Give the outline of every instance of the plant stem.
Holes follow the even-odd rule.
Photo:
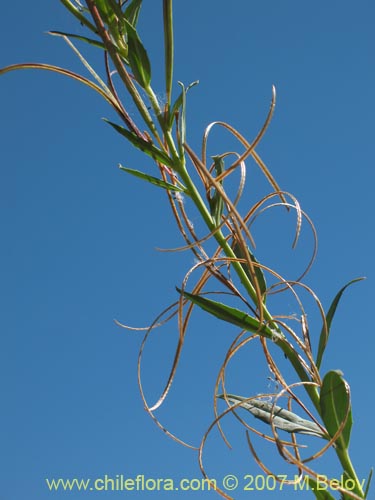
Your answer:
[[[179,171],[182,180],[191,198],[201,215],[209,230],[210,231],[214,232],[214,237],[224,252],[226,256],[232,259],[237,259],[237,257],[220,229],[215,231],[216,228],[214,222],[210,213],[188,172],[184,163]],[[238,261],[233,260],[232,264],[241,282],[256,306],[259,306],[257,299],[256,291],[253,286],[244,270],[243,266]],[[260,306],[263,310],[263,318],[270,323],[269,326],[279,331],[278,326],[274,323],[272,315],[269,312],[263,302]]]
[[[166,111],[169,112],[172,92],[173,74],[174,50],[173,23],[173,19],[172,0],[163,0],[164,35],[165,57],[165,71],[166,91],[167,107]]]
[[[216,227],[211,215],[199,192],[191,178],[186,168],[185,157],[182,161],[179,159],[179,166],[175,168],[178,172],[182,181],[185,186],[190,197],[201,215],[209,230],[212,231],[217,242],[227,256],[232,259],[236,259],[237,257],[220,229],[215,231]],[[277,335],[275,343],[280,347],[292,365],[299,378],[303,382],[311,382],[309,375],[305,370],[296,352],[286,339],[275,322],[272,315],[262,301],[261,304],[263,317],[269,324],[270,328],[276,330]],[[257,294],[244,269],[240,262],[233,260],[232,264],[241,282],[256,306],[258,306]],[[320,415],[319,391],[314,385],[304,385],[305,389],[318,412]],[[166,133],[167,144],[175,151],[173,140],[170,133]],[[176,151],[173,155],[177,155]]]
[[[354,483],[354,487],[351,491],[359,496],[359,497],[364,498],[364,493],[360,483],[359,479],[353,466],[350,458],[348,449],[344,449],[337,447],[335,451],[338,458],[348,478],[352,479]]]

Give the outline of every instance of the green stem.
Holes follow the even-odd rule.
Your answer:
[[[275,329],[278,333],[279,337],[275,342],[283,351],[289,360],[301,381],[306,382],[312,382],[302,365],[295,351],[281,333],[271,314],[263,303],[260,304],[263,309],[263,316],[265,320],[269,322],[269,327]],[[202,216],[209,230],[213,231],[215,227],[212,217],[201,197],[196,187],[187,171],[186,166],[182,165],[179,169],[179,173],[182,180],[187,189],[189,195]],[[244,270],[243,266],[238,262],[233,259],[232,264],[239,278],[255,304],[258,305],[257,296],[256,292],[253,286]],[[230,258],[236,259],[236,256],[220,229],[213,234],[216,240],[226,255]],[[305,385],[306,390],[315,407],[320,415],[319,393],[317,388],[312,385]]]
[[[347,476],[354,481],[354,487],[351,491],[356,494],[361,498],[365,498],[363,490],[361,486],[360,481],[352,464],[350,458],[348,449],[342,449],[337,447],[335,451],[338,458]]]
[[[214,231],[214,236],[217,242],[224,252],[226,256],[232,259],[236,259],[237,257],[221,230],[215,230],[216,226],[208,209],[190,176],[186,168],[185,158],[181,159],[177,152],[171,132],[164,125],[163,116],[159,104],[150,85],[146,90],[152,106],[161,127],[171,155],[176,163],[175,169],[179,174],[182,181],[186,188],[189,195],[202,217],[209,231]],[[263,303],[258,304],[258,297],[255,289],[243,267],[238,261],[234,260],[231,262],[236,273],[247,292],[256,306],[261,307],[264,319],[269,322],[269,326],[281,334],[279,327],[274,321],[271,314]],[[168,46],[168,56],[166,53],[166,65],[170,67],[173,63],[173,41],[172,18],[172,0],[164,0],[164,28],[166,40],[166,51]],[[283,351],[289,360],[301,381],[307,382],[311,381],[293,348],[286,339],[280,336],[280,340],[276,342]],[[305,388],[318,412],[320,412],[319,395],[317,388],[311,385],[306,385]],[[167,88],[167,95],[171,87],[172,71],[166,76]]]
[[[151,86],[148,86],[145,90],[149,99],[150,103],[157,118],[162,131],[163,131],[164,135],[168,132],[165,125],[164,114],[163,114],[161,109],[157,98]],[[172,141],[173,143],[173,139],[171,135]],[[175,149],[174,146],[172,150]]]
[[[190,196],[210,231],[214,231],[214,237],[228,258],[236,259],[237,258],[230,245],[224,236],[221,230],[217,230],[211,215],[201,196],[187,171],[185,163],[179,171],[182,180]],[[252,300],[257,306],[257,294],[242,265],[234,259],[232,264],[239,278]],[[270,322],[269,327],[279,330],[278,326],[274,323],[272,315],[269,312],[264,304],[259,305],[263,308],[263,316],[266,321]]]
[[[172,90],[173,74],[174,50],[173,23],[173,19],[172,0],[163,0],[164,33],[165,59],[165,75],[166,85],[167,113],[170,107]]]

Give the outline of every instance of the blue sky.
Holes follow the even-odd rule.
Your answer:
[[[59,75],[32,71],[6,74],[0,78],[1,164],[0,172],[2,349],[1,354],[2,407],[1,500],[120,497],[125,492],[50,493],[44,478],[93,478],[121,474],[131,478],[143,473],[148,478],[201,478],[195,453],[167,438],[147,416],[138,392],[136,370],[141,334],[120,329],[113,320],[143,327],[176,298],[175,288],[195,261],[189,253],[160,253],[155,249],[182,245],[162,192],[126,175],[115,167],[120,162],[128,167],[146,170],[153,167],[125,143],[100,118],[113,116],[105,103],[91,91]],[[374,463],[371,405],[374,340],[371,328],[375,277],[373,259],[373,127],[375,71],[373,62],[375,7],[371,0],[309,3],[297,1],[230,2],[193,0],[175,3],[176,79],[186,84],[199,79],[188,100],[188,143],[198,150],[205,125],[215,120],[228,121],[250,139],[256,135],[267,113],[274,83],[278,93],[275,117],[258,151],[284,190],[294,193],[317,227],[319,242],[318,260],[306,279],[327,307],[339,288],[354,277],[364,276],[368,279],[347,291],[336,316],[324,369],[342,369],[352,389],[354,423],[350,455],[362,479]],[[192,444],[197,445],[212,419],[212,397],[215,377],[236,330],[198,314],[193,318],[176,382],[167,401],[158,414],[164,426]],[[57,0],[50,2],[8,2],[2,7],[1,65],[29,61],[48,62],[86,73],[62,40],[45,35],[49,29],[77,31],[75,23]],[[290,250],[293,234],[280,230],[279,219],[266,218],[256,224],[257,256],[294,278],[312,250],[307,226],[297,250]],[[205,458],[208,474],[219,479],[228,474],[237,474],[243,487],[246,475],[262,474],[247,449],[243,429],[227,417],[226,429],[234,447],[228,451],[217,433],[209,438]],[[145,355],[145,390],[153,401],[163,386],[178,333],[172,322],[152,339]],[[230,391],[250,395],[273,388],[257,352],[247,349],[230,369]],[[163,97],[161,2],[144,1],[140,32],[154,64],[154,89]],[[252,204],[265,187],[254,164],[248,171],[248,198]],[[212,155],[221,152],[229,138],[218,131],[211,140]],[[258,491],[255,498],[290,498],[298,495],[287,489],[281,492]],[[266,463],[279,468],[277,456],[257,442]],[[102,60],[100,52],[81,47],[99,70]],[[338,471],[331,456],[321,465],[334,474]],[[311,312],[311,336],[316,339],[320,329]],[[151,498],[171,498],[170,492],[141,493]],[[237,490],[234,496],[240,500],[255,492]],[[199,498],[202,493],[183,493],[181,498]],[[286,314],[294,313],[295,304],[286,302]],[[307,491],[298,498],[313,498]],[[203,497],[217,498],[212,492]]]

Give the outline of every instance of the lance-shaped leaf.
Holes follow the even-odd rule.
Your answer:
[[[174,164],[172,159],[164,152],[159,149],[154,145],[137,136],[136,134],[127,130],[123,127],[116,124],[106,119],[103,120],[113,127],[116,131],[122,135],[134,145],[138,149],[150,156],[156,161],[158,161],[164,165],[174,168]]]
[[[281,407],[260,399],[254,399],[246,401],[249,398],[230,394],[225,395],[219,395],[218,398],[225,399],[235,404],[241,403],[239,406],[247,410],[256,418],[268,424],[273,423],[274,427],[290,433],[297,433],[311,435],[318,437],[327,438],[327,434],[314,422],[302,418],[298,415]]]
[[[128,57],[129,63],[135,78],[142,88],[146,89],[149,87],[151,80],[151,65],[146,51],[135,29],[129,22],[125,20],[126,24],[126,29],[128,37]]]
[[[324,423],[330,436],[333,437],[345,421],[344,427],[336,442],[336,446],[344,450],[348,449],[352,424],[352,416],[350,398],[350,390],[347,382],[343,379],[342,374],[339,370],[331,370],[325,376],[322,385],[320,395],[321,416]]]
[[[178,83],[182,89],[182,91],[173,108],[172,113],[173,115],[175,111],[175,107],[181,97],[181,103],[177,109],[181,108],[179,116],[179,152],[181,157],[185,156],[184,155],[184,145],[186,141],[186,97],[188,90],[200,81],[192,82],[186,89],[182,82],[178,81]],[[172,119],[173,121],[173,116]]]
[[[100,42],[100,41],[83,36],[70,33],[63,32],[57,31],[53,30],[55,31],[49,31],[48,33],[55,36],[65,36],[70,38],[74,38],[85,42],[91,45],[98,47],[102,49],[105,49],[104,43]]]
[[[219,192],[215,188],[213,195],[209,197],[209,203],[211,215],[214,223],[217,228],[221,222],[221,217],[223,213],[224,207],[224,202],[222,197]],[[213,156],[212,158],[214,162],[214,168],[216,173],[216,177],[220,176],[224,171],[224,159],[220,156]],[[222,185],[222,181],[220,181],[220,185]]]
[[[255,318],[240,310],[198,295],[195,295],[176,288],[178,292],[193,303],[199,306],[199,307],[220,319],[237,326],[244,330],[254,333],[258,333],[260,335],[270,339],[275,342],[284,337],[276,331],[261,323]]]
[[[257,280],[261,293],[264,294],[267,288],[267,286],[264,274],[262,268],[256,265],[254,267],[255,275],[255,279]],[[237,241],[233,247],[233,250],[237,258],[246,259],[246,255],[244,254],[240,245],[239,245]],[[240,264],[243,268],[250,281],[254,285],[254,278],[245,262]],[[253,263],[258,264],[257,260],[248,247],[247,248],[248,256]],[[264,295],[263,301],[266,302],[266,295]]]
[[[319,341],[316,365],[318,369],[320,368],[323,356],[328,340],[332,321],[337,308],[339,302],[344,292],[351,284],[355,283],[364,279],[365,278],[357,278],[351,281],[344,286],[340,290],[335,297],[330,307],[326,316],[326,322],[327,328],[323,325],[322,332],[321,330]]]
[[[141,9],[142,0],[132,0],[128,5],[126,9],[124,14],[127,21],[135,28],[137,24],[139,15],[140,7]]]
[[[186,192],[183,188],[167,182],[161,179],[149,175],[137,170],[127,168],[120,165],[118,166],[121,170],[141,179],[145,180],[152,184],[170,191]]]
[[[165,68],[166,96],[166,108],[169,109],[171,101],[173,78],[174,52],[174,44],[173,21],[173,0],[163,0],[163,13],[164,35],[164,40]]]
[[[181,98],[181,110],[179,118],[179,149],[180,155],[182,158],[184,154],[184,150],[183,145],[185,144],[186,140],[186,90],[184,84],[178,80],[178,84],[182,87]]]
[[[301,487],[300,488],[306,489],[306,487],[313,493],[316,499],[317,500],[336,500],[336,498],[329,493],[327,489],[323,489],[322,487],[315,479],[310,476],[304,476],[304,477],[300,483]],[[295,488],[298,489],[298,483],[295,486]]]
[[[367,498],[368,496],[369,491],[371,484],[371,482],[373,474],[373,468],[371,468],[370,471],[367,481],[366,488],[365,487],[364,497]]]

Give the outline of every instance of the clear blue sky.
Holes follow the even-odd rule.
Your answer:
[[[178,445],[158,430],[144,410],[137,386],[136,363],[142,335],[119,329],[113,319],[136,326],[148,325],[161,310],[177,298],[175,290],[194,261],[192,255],[159,253],[154,248],[182,245],[161,191],[126,176],[115,167],[119,163],[146,171],[149,165],[99,119],[114,116],[99,97],[79,84],[53,74],[29,71],[8,74],[0,78],[1,163],[0,200],[1,234],[0,284],[2,329],[1,370],[2,398],[1,421],[1,500],[84,498],[119,498],[124,492],[50,493],[44,478],[92,478],[117,475],[175,479],[201,477],[195,452]],[[372,318],[374,295],[373,153],[375,5],[371,0],[315,2],[265,0],[261,2],[210,0],[175,3],[176,66],[174,80],[201,82],[189,95],[188,142],[198,150],[203,129],[211,120],[227,120],[250,139],[256,134],[268,110],[272,83],[277,87],[278,101],[274,120],[258,151],[284,189],[295,194],[316,225],[320,239],[317,262],[306,280],[318,294],[326,308],[341,285],[360,275],[369,278],[346,292],[334,322],[325,370],[341,368],[352,389],[354,420],[351,455],[360,477],[365,478],[374,461],[372,366],[375,346]],[[192,324],[175,386],[158,415],[168,429],[196,445],[212,419],[212,396],[216,373],[236,332],[198,314]],[[78,28],[57,0],[46,2],[6,2],[2,8],[0,66],[27,61],[48,62],[86,72],[62,40],[44,35],[50,28],[75,32]],[[216,433],[209,439],[205,461],[209,475],[219,479],[230,473],[237,474],[244,485],[243,475],[261,473],[247,449],[243,429],[227,418],[226,427],[234,447],[230,452]],[[294,278],[310,250],[308,233],[296,250],[289,250],[293,235],[270,237],[267,225],[258,224],[258,256]],[[153,401],[163,385],[178,333],[172,323],[152,339],[146,354],[144,375],[147,394]],[[155,89],[162,95],[161,1],[145,1],[140,30],[153,62]],[[248,349],[232,367],[230,391],[250,395],[268,389],[267,370],[257,370],[258,358]],[[295,498],[294,492],[244,492],[238,489],[234,498]],[[249,200],[255,202],[259,177],[254,166],[248,172]],[[218,133],[212,143],[213,152],[220,153],[226,137]],[[183,493],[181,498],[219,498],[212,493]],[[172,498],[173,493],[137,493],[146,498]],[[101,53],[83,48],[100,69]],[[281,463],[268,451],[264,459],[269,466]],[[319,326],[312,320],[312,337],[317,338]],[[327,468],[334,474],[338,469],[330,463]],[[306,492],[298,498],[313,498]]]

